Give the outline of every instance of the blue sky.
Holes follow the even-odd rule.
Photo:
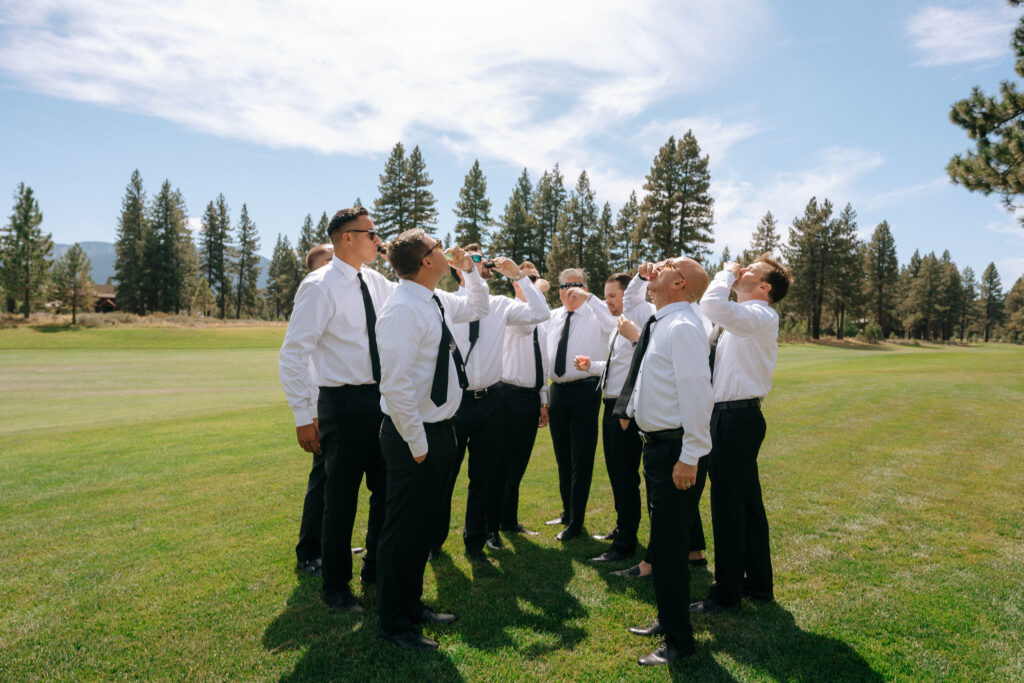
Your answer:
[[[116,0],[0,0],[0,191],[11,195],[20,181],[35,188],[45,224],[57,242],[113,241],[124,188],[136,167],[152,194],[166,178],[182,190],[194,218],[221,191],[235,218],[246,202],[268,256],[279,232],[295,240],[304,216],[347,206],[357,197],[371,204],[385,159],[396,140],[422,149],[438,200],[440,233],[450,230],[457,193],[475,157],[482,163],[496,217],[524,166],[534,180],[557,161],[571,186],[585,168],[600,199],[617,210],[632,189],[639,192],[658,146],[691,128],[710,159],[717,250],[744,248],[760,216],[770,210],[786,229],[812,196],[854,206],[862,236],[886,219],[894,231],[901,263],[912,253],[949,250],[957,264],[980,270],[995,261],[1007,289],[1024,271],[1024,232],[995,196],[973,194],[948,182],[944,167],[970,141],[947,120],[950,105],[978,85],[991,92],[1014,72],[1009,38],[1020,13],[1001,1],[769,2],[754,0],[611,2],[380,2],[359,6],[329,0],[287,3]]]

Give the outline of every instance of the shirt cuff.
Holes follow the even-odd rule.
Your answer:
[[[699,464],[700,457],[685,452],[681,452],[678,458],[679,461],[685,464],[695,466]]]
[[[411,442],[408,442],[408,446],[413,457],[417,457],[428,454],[429,446],[425,434]]]
[[[308,408],[299,410],[293,412],[296,427],[312,424],[315,416],[311,414],[311,412]]]

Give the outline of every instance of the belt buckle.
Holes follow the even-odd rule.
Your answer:
[[[474,390],[473,393],[473,399],[479,399],[487,396],[488,391],[487,387],[482,389]]]
[[[642,443],[646,445],[651,443],[654,441],[645,432],[641,431],[639,434]]]

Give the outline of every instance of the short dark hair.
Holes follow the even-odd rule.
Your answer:
[[[329,253],[333,253],[333,246],[330,244],[320,244],[311,248],[308,252],[305,258],[305,265],[308,270],[314,270],[314,263]]]
[[[327,227],[327,235],[329,236],[335,231],[347,223],[356,219],[361,216],[369,216],[368,210],[363,207],[351,207],[342,209],[335,213]]]
[[[403,232],[391,241],[388,246],[388,260],[398,276],[403,279],[410,279],[415,277],[419,272],[422,260],[425,255],[424,250],[426,240],[431,238],[422,228],[414,228]]]
[[[462,248],[467,252],[475,252],[482,253],[481,245],[478,243],[471,243]]]
[[[771,269],[764,279],[771,287],[769,293],[772,303],[776,303],[783,299],[787,294],[793,279],[789,269],[771,257],[771,253],[765,253],[758,257],[755,261],[767,264]]]
[[[625,291],[632,279],[628,274],[620,272],[613,274],[607,278],[606,283],[617,282],[623,291]]]
[[[529,261],[525,260],[518,266],[520,270],[524,270],[528,268],[539,271],[535,264]]]

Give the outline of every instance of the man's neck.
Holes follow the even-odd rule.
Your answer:
[[[430,273],[426,273],[421,269],[419,273],[414,277],[408,279],[432,291],[435,290],[440,280],[434,278]]]
[[[339,251],[336,246],[335,252],[338,259],[355,269],[357,271],[359,271],[364,263],[359,256],[342,250]]]

